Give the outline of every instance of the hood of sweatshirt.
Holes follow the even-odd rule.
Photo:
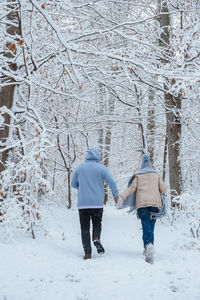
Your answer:
[[[97,150],[93,148],[89,149],[89,150],[86,156],[85,161],[88,162],[86,161],[91,161],[100,162],[101,158],[101,156],[98,150]]]

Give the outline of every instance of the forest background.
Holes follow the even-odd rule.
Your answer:
[[[25,0],[1,0],[0,5],[0,133],[1,137],[0,148],[1,158],[0,171],[1,239],[5,240],[15,236],[18,231],[29,232],[33,238],[45,231],[40,212],[41,207],[58,205],[70,208],[76,205],[76,196],[70,187],[71,175],[79,163],[83,161],[87,151],[91,146],[101,151],[102,163],[109,167],[116,180],[120,190],[126,187],[128,179],[140,165],[142,153],[149,153],[154,168],[159,172],[169,187],[168,198],[169,209],[171,213],[170,222],[174,222],[176,214],[188,219],[189,230],[194,238],[199,238],[200,222],[200,146],[200,2],[196,0],[103,0],[53,0],[49,1]],[[112,197],[106,185],[105,203],[111,203]]]

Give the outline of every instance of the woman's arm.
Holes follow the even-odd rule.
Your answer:
[[[124,200],[130,195],[135,192],[137,188],[137,184],[138,180],[137,181],[137,176],[136,176],[129,188],[127,188],[124,192],[120,193],[120,194],[119,196]]]

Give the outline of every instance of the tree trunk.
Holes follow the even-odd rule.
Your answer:
[[[167,162],[167,155],[168,141],[167,134],[165,137],[164,151],[163,160],[163,180],[165,183],[166,177]]]
[[[105,139],[105,143],[104,160],[104,165],[107,167],[109,167],[110,149],[111,145],[111,128],[112,122],[110,121],[108,121],[106,126]],[[108,105],[107,110],[110,116],[113,113],[114,109],[114,100],[111,98],[112,99],[108,99]],[[105,188],[105,193],[104,204],[106,204],[108,200],[108,185],[106,185]]]
[[[149,88],[149,97],[148,114],[147,132],[147,142],[148,152],[150,156],[150,160],[153,166],[154,164],[154,148],[155,130],[155,116],[154,103],[155,91],[151,88]]]
[[[181,177],[182,179],[181,172],[181,168],[179,156],[180,156],[180,149],[181,127],[181,120],[179,112],[181,108],[182,96],[180,93],[178,97],[173,97],[173,96],[166,93],[165,96],[165,101],[167,112],[167,129],[166,131],[168,139],[168,156],[169,172],[169,176],[171,195],[172,204],[174,207],[173,198],[176,196],[181,194]]]
[[[139,92],[137,87],[138,86],[134,85],[135,91],[137,96],[136,97],[137,102],[137,106],[136,108],[138,113],[138,117],[139,121],[138,126],[140,130],[141,134],[142,149],[141,151],[143,154],[147,152],[147,148],[146,133],[145,127],[143,122],[142,113],[142,101],[141,92]]]
[[[70,209],[72,205],[71,194],[71,163],[69,158],[69,167],[67,168],[68,178],[68,206],[67,204],[68,209]],[[68,133],[67,137],[68,149],[68,155],[70,152],[70,137]]]
[[[110,151],[111,143],[111,127],[112,123],[111,121],[107,121],[105,129],[101,124],[101,128],[99,130],[99,134],[98,143],[100,151],[103,164],[107,167],[109,166]],[[114,110],[114,101],[111,97],[107,100],[108,101],[104,100],[104,95],[106,98],[106,94],[102,87],[102,84],[99,84],[100,97],[99,108],[99,115],[102,116],[106,113],[106,114],[111,115]],[[104,204],[106,204],[108,200],[108,186],[109,185],[105,184],[105,191]]]
[[[167,85],[174,85],[175,83],[175,79],[168,79],[164,87],[166,91],[164,95],[165,102],[166,108],[166,133],[168,141],[168,153],[169,175],[169,179],[171,195],[172,206],[174,206],[173,198],[181,193],[181,169],[179,155],[180,157],[180,149],[181,127],[181,121],[180,114],[182,98],[182,94],[180,93],[176,96],[174,96],[168,92],[169,88]],[[159,20],[162,31],[159,42],[160,46],[166,49],[169,56],[171,55],[169,45],[170,47],[170,30],[169,32],[170,20],[168,6],[166,0],[159,0],[160,13]],[[163,58],[162,63],[168,63],[167,59]]]
[[[8,14],[6,19],[9,25],[7,25],[7,31],[8,35],[12,35],[16,43],[18,39],[14,37],[18,35],[18,38],[21,34],[20,23],[18,14],[17,9],[18,5],[16,1],[8,1],[8,8],[11,12]],[[15,80],[11,77],[3,76],[1,79],[2,84],[7,84],[1,88],[0,95],[0,107],[5,106],[9,109],[11,109],[13,104],[15,89],[15,83],[14,85]],[[16,55],[17,49],[16,44],[8,42],[4,51],[4,56],[7,63],[8,67],[7,71],[17,71],[17,65],[13,62]],[[11,119],[9,114],[6,113],[3,115],[4,119],[4,125],[3,130],[0,130],[0,137],[1,143],[5,145],[5,146],[1,146],[1,149],[6,146],[9,135],[9,131]],[[9,150],[2,151],[0,166],[0,173],[5,170],[8,157]]]
[[[99,151],[101,155],[101,159],[103,159],[104,153],[103,148],[104,150],[104,132],[102,124],[99,124],[98,137],[98,143]],[[105,92],[102,87],[102,85],[103,84],[99,83],[99,92],[100,96],[99,103],[99,108],[98,112],[99,116],[102,116],[104,113],[104,106],[103,93]]]

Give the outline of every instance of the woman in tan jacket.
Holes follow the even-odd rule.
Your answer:
[[[144,154],[142,164],[140,170],[136,172],[135,177],[132,183],[129,188],[119,195],[124,200],[132,193],[136,192],[136,204],[137,214],[141,220],[143,232],[144,253],[146,257],[146,261],[152,263],[153,259],[154,229],[156,220],[151,218],[151,213],[158,212],[161,207],[162,207],[160,194],[165,194],[167,187],[157,172],[153,170],[150,160],[149,155]]]

